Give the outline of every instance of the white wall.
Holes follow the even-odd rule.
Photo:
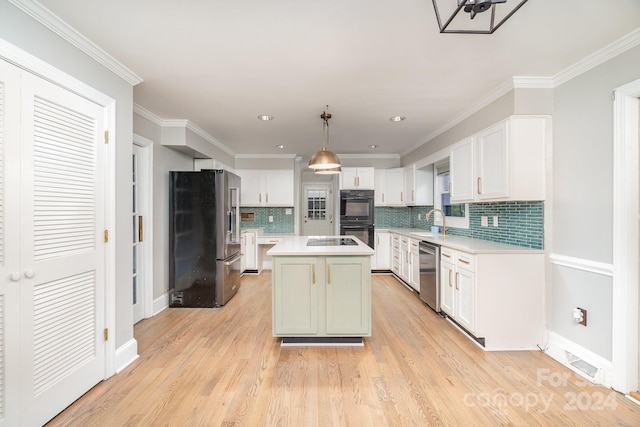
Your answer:
[[[116,219],[115,230],[116,246],[116,314],[116,331],[110,334],[115,337],[116,349],[133,338],[133,324],[131,278],[132,265],[131,230],[131,173],[133,89],[131,85],[19,10],[5,0],[0,0],[0,38],[35,56],[114,99],[116,103],[116,134],[113,142],[116,146]]]

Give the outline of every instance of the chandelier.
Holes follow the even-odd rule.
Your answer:
[[[521,7],[528,1],[526,0],[432,0],[440,32],[441,33],[476,34],[491,34],[494,32]],[[447,19],[443,21],[441,15]]]

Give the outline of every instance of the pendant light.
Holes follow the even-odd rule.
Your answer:
[[[336,171],[329,172],[325,172],[326,174],[335,173],[339,173],[340,161],[337,155],[327,149],[326,147],[329,137],[329,129],[328,120],[332,117],[331,114],[323,111],[320,117],[323,119],[323,144],[322,149],[314,154],[309,161],[308,167],[315,170],[323,170],[336,169]]]
[[[337,168],[321,169],[316,169],[314,173],[316,174],[323,175],[337,174],[341,173],[341,167],[335,167]]]

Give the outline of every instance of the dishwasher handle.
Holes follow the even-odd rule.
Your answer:
[[[419,246],[419,250],[420,252],[429,254],[433,255],[437,255],[439,247],[426,242],[420,242]]]

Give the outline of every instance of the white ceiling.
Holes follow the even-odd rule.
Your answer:
[[[39,2],[145,80],[134,88],[134,102],[164,119],[188,119],[238,154],[298,154],[307,157],[321,147],[322,121],[319,116],[328,104],[331,118],[329,149],[338,153],[397,154],[423,143],[452,119],[515,76],[553,76],[580,60],[640,27],[640,0],[530,0],[492,35],[439,34],[432,0],[321,0],[108,0],[43,0]],[[276,119],[264,123],[255,117],[260,114],[272,114]],[[396,115],[406,116],[407,120],[396,124],[388,119]],[[285,150],[276,149],[276,144],[286,144]],[[380,145],[373,151],[370,144]]]

